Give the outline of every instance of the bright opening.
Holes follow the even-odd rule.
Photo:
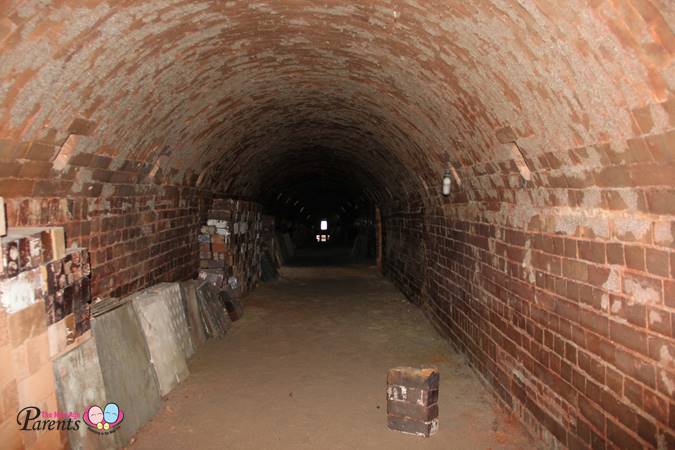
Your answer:
[[[327,220],[321,220],[320,227],[320,228],[322,231],[326,231],[328,229],[328,225]]]

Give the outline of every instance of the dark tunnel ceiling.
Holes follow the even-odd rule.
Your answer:
[[[379,127],[388,122],[377,117],[376,113],[355,110],[348,106],[346,100],[323,99],[316,104],[305,98],[304,103],[290,101],[276,109],[264,109],[255,120],[260,126],[250,130],[235,146],[241,150],[227,155],[219,161],[215,173],[231,174],[231,178],[224,186],[228,192],[242,195],[247,194],[254,198],[264,200],[276,195],[277,191],[291,186],[295,180],[311,177],[321,177],[325,183],[351,184],[355,188],[365,192],[373,200],[390,200],[393,196],[392,189],[399,196],[406,196],[404,185],[395,182],[411,168],[423,171],[424,163],[412,157],[407,168],[391,149],[396,144],[391,134],[383,133]],[[275,123],[279,117],[285,117],[285,122]],[[405,137],[400,137],[399,146],[406,141]],[[424,156],[420,148],[414,155]],[[396,130],[397,135],[405,135],[401,130]]]
[[[579,2],[495,0],[431,0],[350,2],[340,1],[85,1],[53,2],[10,0],[1,3],[4,14],[0,35],[0,139],[18,143],[40,139],[61,145],[74,118],[86,118],[98,124],[91,135],[78,140],[75,153],[93,153],[115,157],[114,169],[130,161],[161,169],[153,173],[159,183],[190,184],[235,195],[270,199],[276,186],[289,186],[293,180],[321,173],[333,184],[339,179],[362,186],[376,202],[388,197],[437,199],[440,176],[449,158],[472,192],[493,192],[501,186],[475,177],[512,158],[508,146],[498,141],[494,130],[511,125],[529,159],[548,151],[625,139],[634,125],[630,112],[646,101],[665,101],[675,85],[675,71],[670,70],[675,43],[669,23],[673,23],[673,3],[667,0],[627,2]],[[555,178],[535,165],[533,183],[546,188]],[[86,183],[89,171],[66,167],[60,175]]]
[[[389,199],[378,200],[390,200],[394,197],[388,185],[378,186],[369,174],[364,171],[363,166],[357,159],[350,158],[349,154],[343,151],[324,148],[312,148],[279,153],[278,161],[272,162],[260,178],[262,181],[257,199],[275,211],[280,211],[289,208],[297,212],[304,207],[303,213],[297,216],[305,217],[309,215],[326,214],[331,211],[338,212],[342,206],[349,205],[348,209],[352,210],[357,205],[364,209],[372,205],[373,199],[377,199],[379,194],[389,195]],[[279,167],[288,168],[279,172]]]

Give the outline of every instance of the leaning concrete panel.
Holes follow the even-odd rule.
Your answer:
[[[92,337],[69,352],[54,359],[53,363],[59,406],[59,411],[77,412],[81,413],[88,407],[95,404],[102,407],[110,401],[120,401],[108,398],[106,393],[95,341]],[[89,432],[83,424],[78,430],[72,430],[68,432],[68,436],[71,450],[101,450],[118,448],[122,444],[116,441],[116,433],[111,435],[99,435]],[[123,410],[127,410],[126,405],[119,403]]]
[[[92,328],[96,342],[99,360],[108,401],[117,403],[125,412],[124,423],[116,434],[122,446],[128,443],[140,427],[156,414],[160,405],[160,396],[155,373],[150,360],[150,356],[143,332],[138,318],[131,303],[128,303],[91,320]]]
[[[134,296],[132,303],[137,314],[147,343],[153,365],[157,378],[159,390],[162,396],[167,395],[175,386],[189,375],[184,351],[181,347],[179,338],[175,332],[174,316],[171,310],[171,302],[159,293],[149,289],[138,295]]]
[[[190,329],[192,343],[195,350],[206,341],[206,335],[199,310],[198,301],[196,291],[205,282],[200,280],[191,280],[180,283],[183,297],[184,307],[187,316],[189,329]]]
[[[193,355],[195,350],[193,345],[183,304],[181,288],[179,283],[160,283],[147,290],[155,293],[160,296],[163,302],[167,303],[171,318],[169,330],[176,337],[180,347],[184,354],[186,359]]]

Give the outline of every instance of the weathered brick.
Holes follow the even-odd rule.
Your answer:
[[[438,390],[433,390],[421,389],[410,387],[392,385],[387,386],[387,394],[388,400],[405,401],[427,406],[437,403],[438,399]]]
[[[671,279],[664,281],[664,304],[669,307],[675,308],[675,280]]]
[[[636,302],[640,304],[647,304],[654,305],[662,303],[662,284],[660,280],[650,277],[629,273],[623,275],[623,293],[630,297]]]
[[[647,271],[653,274],[665,277],[669,276],[669,266],[668,253],[664,251],[648,248],[646,251],[646,265]]]
[[[640,129],[643,134],[646,134],[650,132],[654,126],[654,122],[651,114],[650,107],[646,106],[647,107],[637,108],[632,110],[631,113],[633,117]]]
[[[626,449],[640,449],[644,447],[637,438],[623,427],[617,424],[612,420],[607,420],[607,438],[619,448]]]
[[[387,414],[400,417],[405,417],[420,422],[427,422],[438,418],[439,411],[437,404],[429,406],[420,405],[416,403],[412,403],[405,401],[387,401]]]
[[[614,321],[610,321],[610,338],[614,341],[626,347],[641,353],[646,355],[648,351],[647,342],[647,335],[630,326],[620,323]]]
[[[647,200],[649,211],[655,214],[671,215],[675,215],[675,190],[669,189],[658,190],[654,189],[646,192]]]
[[[57,151],[57,147],[49,144],[35,141],[37,142],[31,143],[26,152],[23,156],[24,158],[39,161],[51,161],[55,155]]]
[[[429,390],[437,390],[439,384],[440,376],[437,368],[433,367],[423,367],[419,368],[411,367],[395,367],[397,368],[390,369],[387,375],[387,385],[403,386]]]
[[[639,246],[633,245],[627,245],[624,247],[625,255],[626,266],[632,269],[643,271],[645,270],[645,252],[644,248]]]
[[[96,126],[96,123],[90,120],[78,117],[73,120],[68,129],[68,132],[72,134],[79,135],[89,136],[92,132]]]
[[[496,129],[495,133],[499,141],[500,142],[505,144],[514,142],[517,140],[517,136],[514,130],[509,126]]]
[[[603,369],[612,392],[626,380],[657,384],[655,341],[673,334],[675,258],[672,228],[675,145],[675,100],[670,90],[667,57],[673,53],[672,31],[662,2],[633,2],[629,8],[537,3],[537,12],[500,6],[498,21],[491,1],[441,8],[431,2],[327,2],[308,12],[290,2],[211,2],[202,9],[195,2],[142,6],[134,2],[113,2],[103,10],[93,2],[80,2],[76,15],[65,2],[52,2],[48,12],[31,0],[7,7],[0,19],[1,79],[6,80],[0,123],[0,194],[8,200],[8,215],[13,223],[65,225],[72,241],[91,244],[97,295],[129,293],[162,279],[190,278],[197,266],[198,250],[194,237],[215,191],[264,200],[272,207],[279,188],[322,174],[329,184],[364,193],[364,210],[376,203],[382,210],[386,239],[382,270],[479,369],[505,404],[510,404],[509,375],[517,360],[534,386],[555,385],[557,401],[534,403],[530,384],[519,386],[525,408],[514,408],[535,432],[560,440],[557,446],[605,448],[655,444],[652,416],[641,410],[629,427],[596,401]],[[611,423],[603,428],[600,420],[577,418],[571,400],[584,397]],[[450,163],[463,177],[447,198],[438,196],[439,177]],[[84,136],[69,158],[62,157],[49,169],[55,150],[69,137]],[[532,178],[528,181],[519,173],[509,144],[517,140]],[[270,42],[286,42],[288,36],[304,38],[283,48],[283,58]],[[263,13],[266,22],[253,40],[248,33]],[[649,354],[643,357],[629,347],[644,349],[642,334],[648,332]],[[147,51],[155,44],[146,36],[162,36],[162,52]],[[543,52],[540,42],[558,42],[558,47]],[[579,83],[579,68],[596,75]],[[224,52],[242,64],[222,64]],[[520,70],[509,70],[507,58],[518,62]],[[78,30],[78,39],[66,39],[67,30]],[[110,24],[122,39],[109,39]],[[144,22],[120,20],[129,17],[150,18]],[[665,398],[663,380],[656,395]],[[67,26],[53,17],[69,17]],[[186,83],[181,71],[194,74]],[[553,109],[551,99],[564,99]]]
[[[578,241],[579,258],[596,263],[605,263],[605,257],[606,249],[605,244],[599,242],[587,241]]]
[[[416,421],[408,418],[391,415],[387,415],[388,427],[392,430],[403,432],[409,434],[413,434],[426,437],[430,437],[436,433],[438,429],[438,420],[436,419],[428,422]]]

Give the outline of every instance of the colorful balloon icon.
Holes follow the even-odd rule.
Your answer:
[[[117,420],[119,416],[119,410],[118,406],[114,403],[108,403],[105,407],[103,413],[105,422],[110,424],[114,424]]]
[[[104,421],[104,414],[100,407],[98,406],[93,406],[89,409],[88,414],[89,421],[94,425],[97,425]]]

